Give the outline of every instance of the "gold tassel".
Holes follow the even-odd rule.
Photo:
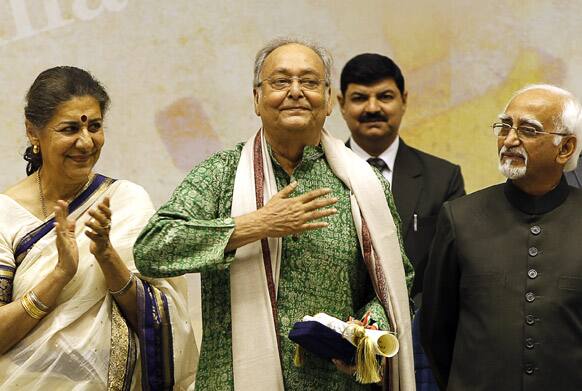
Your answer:
[[[302,367],[304,364],[304,350],[301,346],[297,344],[295,350],[293,361],[295,367]]]
[[[364,326],[356,326],[354,329],[354,342],[356,345],[356,358],[355,362],[356,366],[356,380],[360,383],[365,384],[378,383],[381,379],[379,372],[379,365],[376,356],[373,342],[370,338],[366,336]]]

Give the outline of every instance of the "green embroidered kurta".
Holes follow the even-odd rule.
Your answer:
[[[285,237],[282,241],[282,254],[277,303],[280,329],[283,376],[286,390],[364,390],[370,387],[356,383],[352,377],[339,372],[331,362],[307,353],[304,367],[296,368],[293,364],[294,345],[287,336],[294,323],[301,320],[303,316],[324,312],[343,320],[352,315],[360,316],[369,309],[381,328],[388,328],[386,315],[375,294],[361,255],[349,199],[350,191],[332,172],[325,158],[322,147],[308,147],[304,149],[303,159],[290,177],[271,155],[278,190],[295,180],[299,181],[293,197],[318,188],[328,187],[339,200],[334,206],[339,212],[325,219],[330,225],[320,230],[305,232],[295,237]],[[196,390],[229,390],[233,389],[229,272],[229,265],[234,259],[234,252],[225,253],[225,248],[234,229],[234,220],[230,217],[235,176],[242,148],[240,143],[232,150],[217,153],[193,169],[175,191],[170,199],[152,218],[136,242],[135,257],[138,269],[145,275],[167,277],[193,272],[201,272],[202,291],[203,338],[196,381]],[[387,182],[377,171],[384,188],[395,223],[399,226],[400,222]],[[413,278],[412,266],[402,250],[408,288]]]

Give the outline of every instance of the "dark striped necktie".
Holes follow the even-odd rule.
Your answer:
[[[374,157],[367,159],[367,162],[372,166],[376,168],[381,172],[385,169],[389,171],[389,169],[385,161],[380,158]]]

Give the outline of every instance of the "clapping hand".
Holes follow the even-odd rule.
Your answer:
[[[77,244],[75,236],[75,222],[68,217],[68,203],[60,199],[55,207],[55,217],[56,245],[58,253],[58,261],[55,270],[61,273],[67,278],[70,279],[76,274],[78,265],[79,257]]]
[[[110,201],[109,197],[105,197],[94,209],[87,213],[92,217],[85,224],[88,229],[85,233],[92,241],[90,248],[90,252],[96,257],[98,261],[103,258],[112,247],[109,236],[111,225],[111,216]]]

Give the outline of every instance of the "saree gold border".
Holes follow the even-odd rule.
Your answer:
[[[98,198],[99,198],[108,190],[110,186],[115,181],[111,178],[106,178],[98,188],[94,190],[94,191],[83,204],[89,203],[94,204]],[[79,216],[86,212],[89,209],[85,208],[82,213],[79,214]],[[85,190],[83,190],[79,193],[81,193]],[[78,208],[81,209],[81,207]]]
[[[12,302],[13,280],[12,278],[8,279],[9,278],[0,278],[0,304],[8,304]]]
[[[136,345],[134,336],[125,321],[116,303],[112,301],[111,317],[112,315],[110,356],[108,374],[108,381],[107,390],[112,391],[124,391],[130,389],[136,362]]]

